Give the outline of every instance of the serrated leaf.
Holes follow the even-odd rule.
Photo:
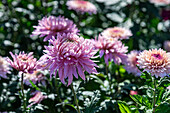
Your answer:
[[[140,105],[138,106],[144,106],[148,108],[151,108],[151,104],[146,96],[144,97],[145,96],[135,95],[130,95],[131,98],[138,104]]]
[[[125,102],[121,101],[118,102],[118,103],[120,111],[122,112],[120,113],[132,113],[131,109],[129,107]]]

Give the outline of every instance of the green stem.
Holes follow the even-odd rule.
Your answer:
[[[26,101],[24,91],[24,84],[23,83],[24,73],[22,73],[21,78],[21,86],[22,98],[23,102],[24,112],[26,112]]]
[[[154,87],[153,96],[153,113],[155,113],[156,107],[155,108],[156,100],[156,81],[154,77],[153,78],[153,83]]]
[[[64,104],[63,104],[59,94],[59,90],[58,83],[57,79],[55,80],[56,82],[56,88],[57,98],[60,103],[62,103],[62,105],[63,113],[66,113],[66,109]]]
[[[111,83],[110,78],[109,80],[108,69],[107,63],[106,66],[105,66],[107,78],[109,82],[109,89],[112,95]]]
[[[74,95],[74,100],[76,104],[78,113],[81,113],[79,107],[78,100],[77,102],[77,97],[74,90],[73,85],[74,84],[69,85],[71,86],[71,89]]]

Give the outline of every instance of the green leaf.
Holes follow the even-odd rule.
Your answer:
[[[98,77],[94,75],[90,75],[90,77],[95,79],[95,82],[100,84],[103,85],[104,85],[104,82]]]
[[[157,100],[156,98],[158,106],[163,100],[162,99],[162,98],[164,94],[165,90],[163,87],[160,87],[158,93]]]
[[[131,109],[129,107],[126,103],[122,101],[118,101],[119,108],[121,112],[122,113],[132,113]]]
[[[84,104],[86,107],[84,112],[87,113],[96,113],[99,109],[101,107],[97,106],[96,105],[100,98],[100,92],[97,90],[96,90],[93,95],[91,99],[89,100],[84,101]]]
[[[163,101],[170,99],[170,90],[168,90],[163,94],[162,98],[162,102]]]
[[[145,106],[147,108],[151,108],[152,107],[151,104],[146,96],[134,95],[130,95],[131,98],[138,104],[139,104],[140,108],[141,106]]]
[[[148,90],[147,88],[146,93],[149,98],[153,98],[153,90],[152,92],[149,88]]]
[[[75,109],[76,110],[77,110],[74,105],[70,104],[66,104],[64,105],[69,106]]]
[[[165,104],[162,104],[156,108],[155,113],[170,113],[170,104],[163,103]]]
[[[36,90],[40,91],[40,90],[31,80],[29,81],[31,84]]]
[[[137,106],[131,105],[130,108],[132,112],[133,113],[140,113],[136,107]]]

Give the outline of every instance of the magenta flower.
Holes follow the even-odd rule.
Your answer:
[[[15,56],[11,51],[10,53],[13,59],[13,61],[8,58],[7,60],[10,64],[12,67],[21,72],[26,73],[31,73],[31,74],[36,70],[37,64],[37,59],[32,56],[33,54],[33,52],[28,53],[30,54],[25,54],[24,52],[20,52],[19,55],[15,54]]]
[[[34,97],[30,98],[28,102],[32,104],[28,105],[28,108],[32,106],[34,104],[40,103],[43,99],[47,98],[47,96],[45,96],[41,93],[43,92],[37,91],[36,91],[32,94],[34,94]]]
[[[168,40],[164,42],[164,49],[168,52],[170,52],[170,40],[169,42]]]
[[[131,73],[137,76],[140,76],[141,75],[141,71],[138,69],[136,65],[137,65],[137,60],[138,62],[137,56],[139,55],[139,51],[134,50],[132,51],[127,55],[129,57],[126,59],[125,66],[126,67],[124,67],[128,73]]]
[[[74,34],[63,34],[57,36],[57,39],[54,38],[49,41],[51,45],[45,47],[46,50],[44,50],[45,54],[44,55],[47,59],[47,64],[45,68],[48,67],[49,67],[50,73],[51,76],[55,70],[55,75],[56,75],[58,71],[59,77],[62,83],[65,84],[65,79],[68,78],[68,87],[72,82],[73,78],[73,74],[77,79],[78,77],[78,73],[83,80],[85,80],[85,76],[84,71],[86,71],[90,74],[91,73],[97,73],[96,68],[94,67],[98,67],[94,62],[94,61],[89,58],[93,58],[97,51],[93,49],[93,45],[90,41],[90,40],[85,39]]]
[[[165,20],[170,20],[170,9],[162,9],[161,12],[161,16],[163,19],[163,20],[167,21]]]
[[[6,60],[7,59],[0,56],[0,77],[7,79],[7,75],[6,77],[7,73],[10,73],[10,69],[9,64]]]
[[[126,49],[129,47],[123,46],[125,45],[121,43],[123,42],[116,40],[118,39],[109,38],[105,36],[99,35],[98,40],[95,40],[95,47],[98,49],[100,49],[100,52],[99,53],[101,58],[104,54],[105,63],[108,65],[108,61],[110,58],[110,60],[114,59],[112,60],[117,64],[119,64],[125,62],[125,60],[127,57],[127,55],[125,54],[128,50]]]
[[[79,13],[83,14],[87,12],[87,13],[92,14],[96,14],[97,10],[97,9],[94,4],[91,3],[91,2],[80,0],[69,0],[71,1],[67,1],[67,3],[66,3],[68,7],[68,9],[72,10],[70,9],[72,9]]]
[[[137,66],[138,64],[139,68],[144,69],[143,71],[145,71],[149,73],[153,76],[155,75],[157,77],[161,77],[168,76],[170,73],[170,53],[165,53],[167,52],[161,49],[153,49],[148,51],[146,50],[145,50],[138,55],[140,56],[137,56],[138,60],[137,62],[138,62]]]
[[[74,22],[66,18],[59,16],[60,17],[50,16],[49,17],[45,17],[41,20],[39,20],[38,26],[34,26],[32,27],[37,28],[31,33],[34,35],[40,35],[40,37],[42,37],[47,36],[44,39],[44,41],[46,41],[52,38],[52,36],[56,36],[59,33],[77,33],[80,31],[75,27],[77,26],[73,23]]]
[[[130,36],[132,36],[132,34],[130,30],[124,28],[118,27],[114,27],[112,28],[108,28],[101,33],[103,36],[114,38],[121,39],[119,40],[125,39],[129,39]]]
[[[37,83],[41,83],[40,82],[44,85],[45,85],[45,81],[46,79],[45,74],[44,76],[41,72],[37,71],[35,71],[31,74],[30,73],[26,73],[24,74],[23,83],[25,83],[27,85],[31,85],[30,80],[35,84]]]

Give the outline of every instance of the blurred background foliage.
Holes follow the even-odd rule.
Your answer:
[[[162,15],[162,10],[170,10],[170,6],[166,5],[158,6],[149,2],[148,0],[90,0],[97,8],[97,14],[95,15],[83,14],[85,15],[78,15],[74,10],[68,10],[66,4],[67,0],[1,0],[0,3],[0,55],[4,57],[9,56],[9,50],[16,54],[20,51],[30,52],[34,52],[35,57],[39,58],[43,53],[44,46],[48,42],[43,42],[43,38],[39,38],[36,36],[30,37],[34,26],[38,25],[38,20],[41,20],[45,16],[53,15],[57,16],[61,15],[74,21],[78,25],[81,35],[85,38],[93,39],[101,33],[105,29],[109,27],[119,26],[127,28],[132,31],[133,35],[129,40],[124,40],[123,43],[129,47],[129,52],[132,50],[143,50],[153,48],[163,48],[163,44],[165,40],[170,40],[170,15],[165,19]],[[106,78],[103,59],[98,59],[102,61],[97,64],[101,67],[97,70],[102,74],[96,76],[92,75],[87,76],[86,81],[79,80],[75,80],[74,84],[77,89],[79,104],[85,113],[93,113],[95,112],[106,113],[120,112],[116,100],[123,100],[127,102],[127,104],[133,104],[132,100],[129,96],[130,90],[138,90],[138,93],[142,95],[146,91],[137,89],[146,81],[136,76],[127,73],[123,67],[110,63],[109,68],[113,84],[112,85],[112,94],[109,90],[108,80]],[[54,78],[51,81],[48,74],[46,74],[48,80],[46,80],[46,87],[41,84],[36,85],[49,97],[41,102],[41,104],[35,105],[31,108],[32,112],[60,113],[62,110],[62,104],[64,104],[68,113],[75,113],[76,111],[73,105],[73,97],[70,88],[63,85],[61,83],[58,79]],[[19,80],[17,72],[13,71],[12,75],[9,75],[9,79],[5,79],[1,78],[0,83],[0,111],[6,111],[21,112],[20,106],[22,105],[18,95],[17,97],[16,95],[20,89],[19,86]],[[36,89],[26,85],[27,99],[31,97],[30,93]],[[112,101],[111,98],[115,98]],[[59,98],[61,98],[61,102]]]

